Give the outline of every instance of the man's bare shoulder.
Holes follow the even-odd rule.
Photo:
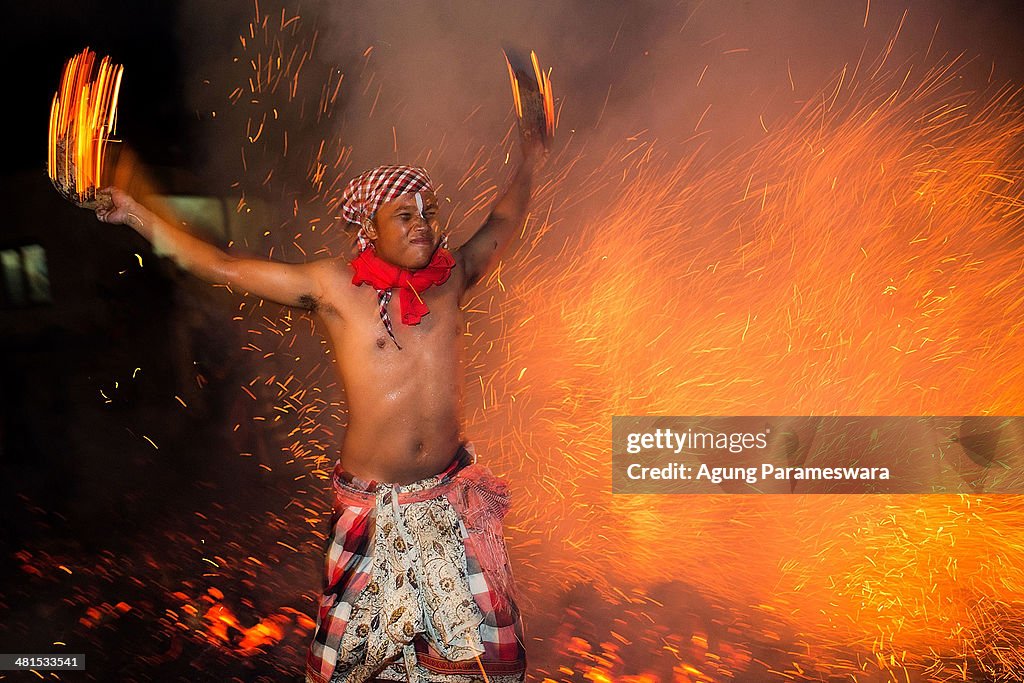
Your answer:
[[[313,275],[317,284],[317,291],[312,291],[300,297],[301,306],[311,311],[325,315],[341,315],[348,307],[356,289],[352,282],[352,271],[347,256],[337,256],[313,260],[305,265]]]

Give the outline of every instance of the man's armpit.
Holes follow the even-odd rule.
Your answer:
[[[328,303],[324,302],[322,298],[319,298],[311,294],[303,294],[298,299],[297,305],[302,308],[322,315],[328,315],[336,312],[334,307]]]
[[[321,304],[317,298],[310,294],[303,294],[298,299],[298,304],[299,306],[312,312],[318,312]]]

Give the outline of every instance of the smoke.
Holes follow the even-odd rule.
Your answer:
[[[1021,10],[1010,3],[945,1],[834,3],[794,0],[783,2],[671,2],[595,3],[578,0],[545,3],[409,2],[210,2],[194,0],[181,6],[179,34],[186,66],[186,96],[207,134],[198,139],[205,174],[226,191],[244,176],[261,180],[266,175],[241,166],[253,162],[253,149],[242,150],[255,105],[271,112],[290,133],[287,160],[282,145],[267,145],[266,166],[278,168],[276,182],[297,184],[306,173],[311,148],[323,141],[347,148],[344,163],[331,169],[350,175],[385,161],[426,164],[457,207],[491,182],[500,184],[505,155],[513,148],[511,106],[501,49],[506,44],[537,52],[543,64],[551,68],[559,112],[558,149],[590,171],[603,160],[605,151],[632,138],[652,141],[680,156],[694,145],[702,145],[708,160],[732,146],[755,144],[775,122],[792,115],[827,82],[845,70],[848,79],[876,65],[884,54],[887,69],[921,68],[926,61],[964,54],[966,87],[973,88],[1013,78],[1024,72],[1024,57],[1016,47]],[[309,51],[293,99],[251,98],[252,25],[262,23],[267,34],[284,45],[279,54],[287,60],[293,47]],[[315,116],[321,87],[334,74],[342,80],[329,116]],[[456,192],[468,169],[487,166],[469,198]],[[299,18],[285,31],[272,31],[281,16]],[[297,186],[283,193],[290,200],[310,193]]]
[[[332,223],[335,195],[348,176],[382,162],[425,164],[441,185],[457,244],[481,223],[507,172],[506,156],[516,152],[511,105],[500,48],[505,43],[536,52],[552,72],[559,123],[548,183],[540,188],[527,240],[508,260],[530,264],[509,269],[505,282],[480,291],[472,307],[484,325],[472,324],[476,353],[468,369],[470,430],[503,445],[487,452],[499,471],[514,470],[522,491],[515,538],[531,572],[526,583],[539,611],[555,565],[564,584],[608,572],[660,581],[684,565],[687,590],[740,603],[765,596],[793,538],[752,546],[748,531],[778,510],[765,501],[685,511],[676,500],[668,518],[689,520],[675,529],[676,546],[657,542],[663,508],[603,497],[603,442],[610,402],[597,386],[627,406],[650,406],[653,414],[684,405],[739,408],[766,403],[753,388],[744,403],[720,389],[736,380],[744,354],[723,356],[715,375],[707,349],[738,349],[746,338],[751,316],[739,316],[738,300],[754,306],[764,291],[751,292],[733,232],[765,221],[782,236],[801,224],[805,247],[788,254],[837,253],[847,233],[821,238],[814,229],[841,215],[819,199],[852,177],[869,151],[888,183],[914,178],[915,165],[901,175],[892,170],[909,158],[886,144],[895,132],[921,149],[913,113],[873,122],[872,137],[818,135],[810,124],[832,125],[811,106],[835,90],[853,110],[866,92],[878,102],[910,72],[915,83],[930,66],[958,59],[957,89],[986,90],[1023,77],[1024,59],[1015,48],[1018,11],[1002,3],[930,2],[819,3],[806,0],[786,2],[596,3],[577,1],[555,3],[280,3],[183,15],[194,45],[196,108],[210,123],[211,170],[246,203],[260,195],[275,206],[286,230],[263,245],[284,249],[294,234]],[[828,395],[814,359],[781,373],[771,400],[824,413],[852,395],[848,389]],[[669,316],[688,292],[638,305],[650,280],[686,287],[672,248],[691,256],[710,250],[702,291],[690,312]],[[802,134],[839,149],[842,164],[817,173],[817,151],[801,148]],[[593,233],[609,226],[609,207],[614,207],[618,230],[636,239],[618,240],[609,228],[601,236],[623,270],[611,274]],[[873,198],[879,216],[888,217],[888,196],[874,179],[850,196]],[[806,291],[843,272],[810,258]],[[551,266],[554,259],[576,252],[590,279]],[[764,360],[742,377],[760,377],[784,342],[768,336]],[[694,320],[736,314],[725,338]],[[851,218],[841,226],[865,230],[865,242],[878,236],[877,225],[856,224],[860,204],[848,202]],[[788,501],[801,525],[820,521],[820,509]],[[653,159],[630,196],[626,178],[642,158]],[[738,278],[724,283],[750,299],[728,299],[709,277]],[[670,568],[659,561],[700,540],[700,546]],[[692,327],[677,339],[651,329],[660,314],[671,331]],[[843,308],[823,302],[821,311],[847,311],[867,300],[855,295]],[[792,289],[790,272],[777,278],[779,301]],[[624,538],[642,551],[626,554],[607,538]],[[527,317],[546,322],[540,331],[519,331]],[[765,268],[784,268],[762,242]],[[786,180],[805,168],[806,193]],[[566,528],[539,528],[544,517],[568,521]],[[865,398],[893,409],[892,392]],[[808,545],[825,541],[830,532],[813,528]],[[870,528],[878,511],[868,509],[857,529]],[[693,367],[676,367],[685,344]],[[722,210],[740,198],[752,198],[742,209]],[[831,512],[835,519],[847,519],[846,502]],[[674,237],[689,224],[707,230]],[[769,221],[772,212],[785,210],[786,220]],[[627,377],[625,356],[639,369]],[[309,53],[300,70],[292,57]],[[539,551],[527,544],[546,535]],[[806,385],[790,380],[806,370]],[[850,380],[871,376],[871,365]],[[664,380],[665,392],[649,391]]]

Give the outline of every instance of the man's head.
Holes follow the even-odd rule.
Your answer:
[[[424,169],[410,166],[381,166],[356,177],[350,182],[342,196],[342,211],[348,221],[360,225],[361,248],[366,248],[362,238],[373,242],[378,256],[394,265],[412,270],[422,268],[428,265],[441,239],[437,216],[438,206],[431,182]]]

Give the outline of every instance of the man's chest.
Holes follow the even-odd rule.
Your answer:
[[[408,345],[433,347],[460,343],[464,325],[464,317],[459,304],[460,292],[456,279],[452,277],[445,283],[428,287],[422,291],[395,287],[388,290],[377,290],[369,284],[354,285],[350,282],[341,283],[329,296],[331,315],[325,315],[334,342],[348,349],[383,350],[397,350]]]

